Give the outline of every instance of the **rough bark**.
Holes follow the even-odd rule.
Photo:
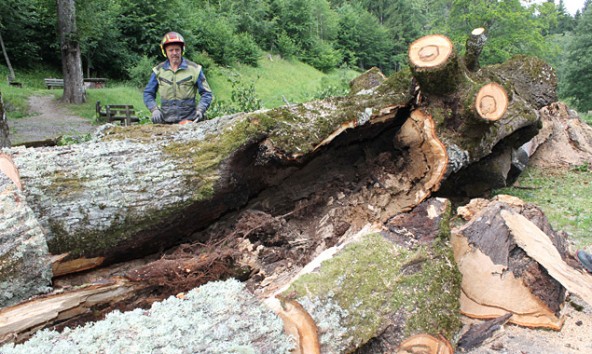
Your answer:
[[[18,168],[23,184],[26,201],[44,228],[50,253],[62,257],[54,269],[80,269],[103,261],[103,265],[161,252],[184,241],[195,243],[185,251],[125,272],[126,280],[155,291],[157,299],[196,286],[209,275],[247,277],[247,285],[260,296],[273,295],[323,251],[340,243],[338,257],[325,269],[350,270],[353,276],[324,281],[309,279],[280,295],[289,301],[297,300],[318,323],[322,345],[366,352],[393,350],[406,336],[425,332],[450,338],[458,328],[458,277],[447,240],[447,217],[433,217],[444,213],[436,201],[428,199],[440,186],[489,156],[496,147],[513,146],[528,140],[539,130],[537,109],[554,95],[529,92],[527,83],[538,82],[536,89],[554,90],[553,76],[546,65],[534,58],[522,58],[519,63],[528,70],[516,70],[513,63],[467,73],[456,57],[447,56],[443,65],[398,72],[378,85],[349,96],[221,118],[192,125],[114,127],[106,125],[94,142],[64,147],[6,149]],[[507,111],[497,120],[484,120],[476,108],[478,90],[495,82],[509,94]],[[325,286],[348,280],[332,287],[333,293],[368,282],[371,293],[335,304]],[[322,329],[318,321],[326,315],[340,316],[339,308],[348,308],[350,318],[337,318],[340,327]],[[453,82],[445,91],[430,85],[429,77],[439,77],[442,67]],[[346,337],[338,330],[353,327],[364,332]],[[312,289],[313,285],[321,290],[315,295],[301,289]],[[319,304],[307,309],[306,299]],[[436,44],[446,42],[440,35]],[[432,56],[429,48],[422,56]],[[367,233],[382,230],[382,235]],[[363,237],[363,242],[351,241]]]
[[[12,305],[37,294],[51,291],[51,267],[48,250],[43,231],[34,214],[27,204],[18,177],[18,173],[8,156],[0,153],[0,238],[1,242],[0,253],[0,307]]]
[[[64,92],[61,101],[68,103],[80,104],[86,101],[81,60],[80,48],[76,26],[75,9],[75,0],[57,0],[57,8],[58,30],[60,38],[60,45],[62,60],[62,70],[64,82]]]
[[[465,60],[465,64],[468,70],[473,72],[478,70],[480,68],[479,59],[481,53],[484,47],[487,40],[485,28],[475,28],[471,33],[469,37],[466,42],[465,48],[466,48]]]
[[[320,337],[321,352],[334,353],[352,352],[361,353],[394,352],[404,339],[412,335],[424,333],[451,338],[452,334],[458,330],[460,323],[458,316],[459,276],[453,263],[451,251],[446,247],[450,204],[447,200],[429,199],[410,213],[402,214],[387,223],[388,229],[375,234],[371,227],[365,230],[347,244],[342,244],[327,250],[310,263],[291,283],[272,294],[265,302],[272,308],[281,308],[281,300],[287,298],[301,304],[317,324]]]

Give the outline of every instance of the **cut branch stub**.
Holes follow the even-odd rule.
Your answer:
[[[470,37],[467,39],[466,44],[465,65],[469,71],[477,71],[480,67],[479,61],[479,57],[481,53],[487,39],[484,28],[475,28],[471,33]]]
[[[411,69],[414,76],[418,81],[421,89],[425,92],[439,94],[445,94],[453,91],[461,80],[459,78],[459,68],[453,44],[446,36],[435,34],[422,37],[412,43],[409,47],[408,53]]]
[[[504,88],[500,85],[496,83],[489,83],[480,89],[477,94],[475,102],[475,108],[480,118],[481,118],[487,121],[497,121],[504,115],[507,110],[509,101],[508,96]]]

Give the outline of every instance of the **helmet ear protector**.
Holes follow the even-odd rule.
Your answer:
[[[182,48],[182,53],[184,56],[185,43],[184,39],[179,33],[175,32],[167,32],[169,33],[165,34],[160,43],[161,53],[162,51],[163,56],[168,57],[166,56],[166,52],[165,50],[167,45],[172,44],[180,44]]]

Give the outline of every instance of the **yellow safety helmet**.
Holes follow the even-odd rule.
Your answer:
[[[165,34],[161,41],[160,46],[163,55],[166,57],[166,54],[165,49],[167,45],[172,44],[180,44],[182,47],[183,52],[182,53],[184,54],[185,43],[184,39],[179,33],[175,32],[167,32],[169,33]]]

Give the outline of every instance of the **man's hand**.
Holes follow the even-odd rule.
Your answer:
[[[164,122],[164,118],[162,112],[160,111],[161,110],[157,108],[152,111],[151,120],[153,124],[163,124]]]
[[[193,122],[196,123],[202,120],[203,120],[204,117],[202,112],[200,110],[196,110],[196,112],[193,118]]]

